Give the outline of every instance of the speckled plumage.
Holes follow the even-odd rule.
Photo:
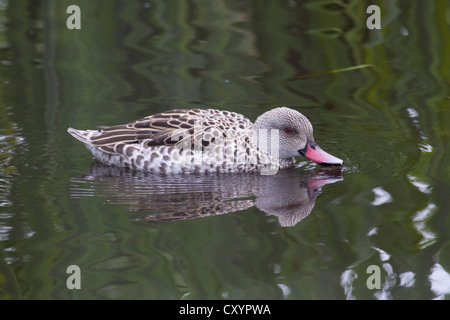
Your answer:
[[[77,139],[83,142],[96,159],[106,164],[157,173],[197,173],[220,172],[259,172],[270,175],[281,169],[292,167],[295,163],[293,156],[298,155],[299,146],[303,148],[307,138],[312,139],[312,127],[308,119],[295,110],[281,107],[265,113],[253,123],[243,115],[233,112],[211,109],[177,109],[150,116],[124,125],[98,127],[98,130],[78,130],[69,128],[68,132]],[[272,138],[277,138],[286,123],[295,130],[301,133],[300,142],[296,141],[290,151],[290,141],[284,142],[285,137],[280,137],[281,145],[273,151],[270,140],[270,134],[265,148],[260,145],[260,130],[276,130]],[[275,124],[264,124],[267,122],[274,122]]]

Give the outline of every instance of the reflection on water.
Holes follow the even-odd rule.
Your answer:
[[[341,168],[325,169],[317,172],[302,174],[294,170],[280,171],[277,175],[240,174],[180,175],[160,175],[141,172],[105,165],[99,162],[94,162],[88,174],[84,178],[71,178],[71,198],[79,198],[91,196],[103,197],[108,204],[124,204],[129,205],[131,211],[151,211],[137,218],[138,220],[161,221],[170,221],[199,218],[235,212],[247,209],[253,206],[266,213],[277,217],[281,226],[294,226],[310,214],[323,185],[343,180]]]
[[[378,288],[373,292],[373,296],[379,300],[390,300],[394,298],[393,291],[398,290],[398,288],[413,288],[416,284],[416,274],[411,271],[406,271],[399,273],[396,272],[395,267],[390,261],[391,255],[379,248],[373,247],[373,249],[379,253],[379,258],[382,262],[381,267],[383,271],[383,275]],[[445,299],[445,295],[450,294],[450,275],[439,263],[435,263],[429,270],[428,279],[430,283],[431,290],[435,295],[434,299]],[[358,274],[352,269],[346,269],[341,275],[341,285],[348,300],[358,299],[354,294],[356,287],[354,283],[358,278]]]
[[[449,18],[447,1],[378,1],[382,14],[382,30],[367,30],[366,1],[279,1],[163,1],[106,1],[76,0],[82,11],[82,30],[66,29],[66,8],[75,1],[0,1],[0,299],[144,298],[251,299],[429,299],[450,297],[450,205]],[[312,120],[318,142],[346,161],[345,179],[339,174],[307,167],[273,176],[172,177],[148,176],[126,171],[118,172],[96,166],[84,177],[91,163],[83,148],[67,135],[66,127],[87,128],[130,121],[168,109],[213,106],[241,113],[253,120],[261,113],[279,105],[294,107]],[[82,268],[83,289],[76,292],[66,290],[66,266],[76,263]],[[370,264],[381,269],[381,289],[369,289],[366,284]],[[341,72],[330,72],[368,64],[374,67]],[[173,219],[180,221],[168,223],[158,222]],[[201,216],[205,219],[179,220]]]

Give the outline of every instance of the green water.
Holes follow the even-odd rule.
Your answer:
[[[0,299],[449,299],[450,293],[450,6],[448,1],[340,1],[336,0],[310,1],[161,1],[77,0],[81,13],[81,30],[69,30],[66,26],[68,0],[43,1],[0,0]],[[120,124],[172,108],[207,106],[240,112],[252,120],[265,111],[283,104],[306,114],[314,126],[316,140],[323,149],[345,161],[343,172],[331,172],[302,159],[295,170],[270,177],[253,176],[161,177],[110,168],[96,164],[83,146],[65,132],[68,126],[85,130],[100,125]],[[381,30],[368,30],[366,8],[371,3],[381,7]],[[81,273],[81,289],[68,289],[66,282],[69,265],[79,265]],[[366,286],[371,264],[380,269],[380,289]],[[342,70],[362,65],[372,65],[353,70]]]

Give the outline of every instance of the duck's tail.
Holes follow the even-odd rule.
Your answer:
[[[73,136],[75,138],[83,143],[88,145],[92,145],[90,137],[92,136],[93,130],[79,130],[68,127],[67,132]]]

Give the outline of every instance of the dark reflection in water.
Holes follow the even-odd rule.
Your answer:
[[[315,172],[303,173],[293,170],[282,171],[275,175],[243,174],[179,175],[160,175],[134,171],[128,169],[109,166],[95,161],[86,177],[71,179],[71,198],[79,198],[91,196],[104,197],[109,204],[128,204],[131,211],[151,211],[137,218],[138,220],[161,221],[170,221],[199,218],[229,213],[247,209],[253,206],[266,213],[277,217],[281,226],[294,226],[310,214],[314,206],[316,198],[321,193],[321,186],[343,180],[342,170],[338,168],[324,170]]]

